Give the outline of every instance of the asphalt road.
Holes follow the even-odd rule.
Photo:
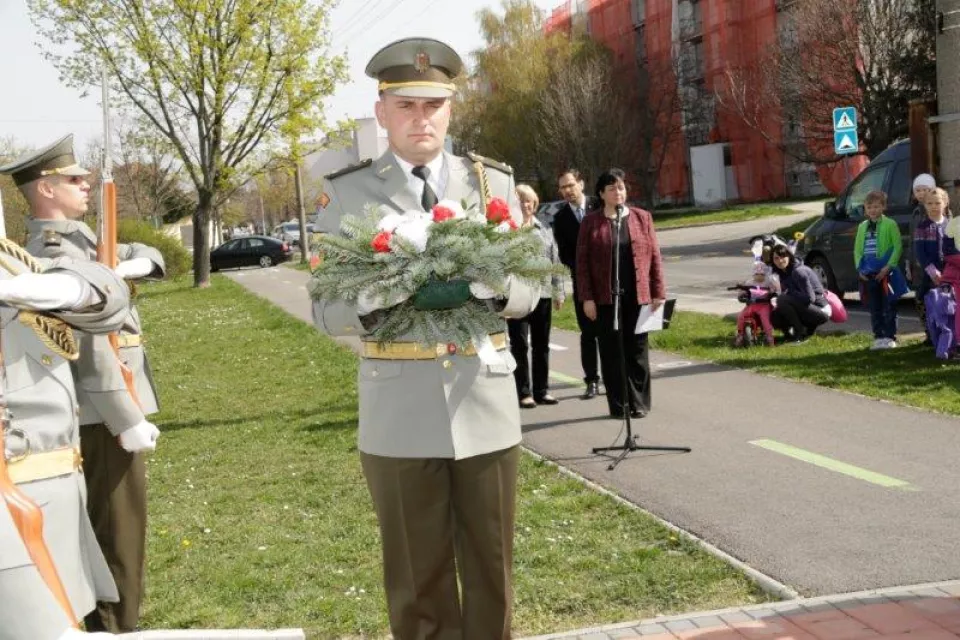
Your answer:
[[[760,571],[808,596],[960,578],[956,525],[960,511],[960,467],[953,458],[960,442],[959,420],[800,383],[680,359],[667,353],[654,353],[653,412],[634,426],[645,444],[691,446],[691,454],[634,452],[614,471],[607,471],[608,459],[591,453],[591,448],[622,441],[621,423],[606,418],[604,398],[580,401],[578,352],[574,333],[554,331],[551,367],[560,404],[523,412],[525,445],[610,489],[672,523],[694,533]],[[229,272],[230,277],[309,323],[310,313],[303,272],[277,267]]]
[[[681,309],[724,315],[737,313],[743,308],[736,298],[736,292],[727,291],[726,287],[749,278],[752,260],[748,244],[750,238],[822,213],[822,202],[810,202],[791,206],[798,212],[790,216],[719,225],[662,231],[658,232],[670,294],[676,296]],[[845,299],[850,317],[846,324],[827,323],[820,331],[870,331],[869,313],[862,308],[855,294],[848,294]],[[923,332],[916,313],[912,296],[901,300],[899,307],[900,335]]]

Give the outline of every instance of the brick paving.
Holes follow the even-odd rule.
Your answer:
[[[901,640],[954,640],[960,638],[960,580],[932,584],[884,589],[855,593],[771,603],[747,607],[658,618],[528,638],[526,640],[770,640],[849,640],[872,639]]]

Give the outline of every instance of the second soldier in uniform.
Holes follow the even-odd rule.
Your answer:
[[[131,302],[118,339],[120,360],[105,336],[79,332],[80,356],[73,367],[79,399],[84,473],[88,489],[88,509],[97,536],[121,595],[118,603],[103,602],[86,620],[87,629],[126,632],[136,630],[142,598],[147,512],[145,461],[139,452],[153,449],[159,432],[145,417],[158,411],[156,395],[143,346],[139,315]],[[28,252],[44,258],[68,257],[82,261],[96,261],[97,238],[82,219],[89,206],[88,172],[74,160],[72,136],[67,136],[46,148],[0,168],[0,172],[10,174],[30,204]],[[128,279],[162,276],[165,266],[159,251],[141,244],[119,245],[117,273]],[[132,371],[135,382],[133,392],[127,388],[120,365],[121,359]]]

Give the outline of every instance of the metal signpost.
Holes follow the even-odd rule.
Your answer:
[[[859,152],[859,144],[857,128],[857,112],[855,107],[838,107],[833,110],[833,123],[835,154],[843,156],[843,162],[845,173],[845,187],[849,182],[848,156]]]

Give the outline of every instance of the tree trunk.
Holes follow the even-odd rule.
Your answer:
[[[209,227],[213,209],[214,195],[211,191],[204,189],[199,191],[198,204],[193,217],[194,232],[193,237],[193,247],[194,287],[203,288],[210,286],[210,260]]]

